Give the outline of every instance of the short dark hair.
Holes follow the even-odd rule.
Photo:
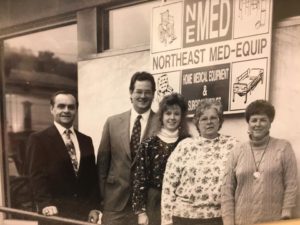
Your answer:
[[[141,71],[143,72],[138,72],[134,73],[131,79],[129,89],[131,94],[134,90],[135,86],[135,82],[138,81],[150,81],[152,86],[152,89],[153,93],[154,93],[156,89],[155,82],[154,78],[153,78],[152,74],[148,73],[149,72]]]
[[[275,115],[275,109],[273,105],[267,101],[265,100],[257,100],[255,101],[254,101],[248,105],[245,112],[245,116],[247,123],[248,123],[251,116],[256,114],[257,115],[267,115],[271,123],[272,122],[273,122]]]
[[[189,136],[187,130],[186,117],[188,106],[186,101],[183,95],[174,92],[174,93],[165,96],[159,104],[159,108],[157,114],[158,114],[158,118],[160,122],[160,127],[164,126],[163,125],[163,116],[164,112],[166,112],[168,108],[172,106],[177,105],[180,107],[181,111],[181,119],[179,127],[179,136],[181,137],[185,137]]]
[[[50,99],[50,105],[53,107],[55,103],[55,99],[57,95],[61,94],[66,95],[71,95],[75,98],[76,104],[76,108],[78,108],[78,104],[79,105],[76,93],[71,91],[65,90],[60,90],[56,92],[52,94],[52,95]]]

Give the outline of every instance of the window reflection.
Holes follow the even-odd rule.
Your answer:
[[[24,162],[27,140],[30,134],[48,127],[53,121],[50,112],[49,98],[55,92],[62,89],[77,92],[77,66],[76,62],[77,58],[77,24],[59,28],[23,36],[5,41],[4,46],[5,86],[7,146],[9,184],[11,207],[16,208],[35,211],[35,207],[31,200],[30,191],[27,184],[28,180],[26,176]]]

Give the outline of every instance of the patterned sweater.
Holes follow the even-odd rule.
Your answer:
[[[297,170],[296,159],[290,143],[284,140],[276,139],[271,137],[268,142],[269,136],[267,136],[268,145],[265,143],[266,148],[255,147],[252,141],[253,154],[251,150],[250,142],[246,142],[234,150],[229,158],[227,171],[224,180],[224,184],[222,188],[222,213],[224,225],[246,225],[261,222],[274,221],[279,220],[283,217],[291,215],[291,210],[295,205],[297,189]],[[262,159],[258,167],[260,174],[260,178],[255,178],[253,174],[256,169],[254,159],[255,158],[256,163]],[[261,154],[266,149],[264,155]]]
[[[181,139],[179,137],[176,142],[172,143],[167,143],[163,141],[157,136],[153,136],[143,141],[140,146],[136,157],[137,157],[136,169],[133,175],[133,189],[132,206],[135,213],[146,211],[146,206],[147,192],[149,188],[153,188],[161,190],[163,177],[167,161],[170,155],[175,148],[178,143]]]
[[[169,158],[167,164],[163,182],[162,197],[162,224],[172,224],[172,216],[188,218],[213,218],[221,216],[220,201],[220,191],[224,170],[228,155],[237,143],[236,139],[232,137],[220,134],[218,138],[212,139],[207,139],[202,137],[198,137],[194,139],[190,138],[185,139],[179,143],[174,151]]]

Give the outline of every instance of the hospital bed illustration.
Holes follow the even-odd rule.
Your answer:
[[[245,103],[247,102],[247,96],[249,92],[251,93],[256,87],[257,86],[259,82],[263,83],[263,78],[264,70],[260,68],[248,68],[247,70],[236,78],[236,82],[234,83],[233,84],[233,103],[235,100],[235,95],[237,94],[242,97],[243,96],[245,96],[244,104]]]

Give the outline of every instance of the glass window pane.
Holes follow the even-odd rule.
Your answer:
[[[26,145],[30,134],[36,131],[41,131],[53,123],[53,118],[50,112],[50,96],[55,92],[59,90],[69,90],[77,93],[77,25],[72,25],[8,39],[4,43],[4,61],[5,91],[6,121],[7,141],[8,171],[11,202],[11,207],[26,210],[35,210],[31,200],[28,188],[28,180],[25,173],[25,163]],[[75,125],[77,127],[77,120]]]
[[[109,49],[122,49],[135,46],[146,45],[150,45],[150,36],[151,12],[153,7],[160,4],[161,0],[152,2],[141,4],[133,6],[116,9],[109,11]]]

